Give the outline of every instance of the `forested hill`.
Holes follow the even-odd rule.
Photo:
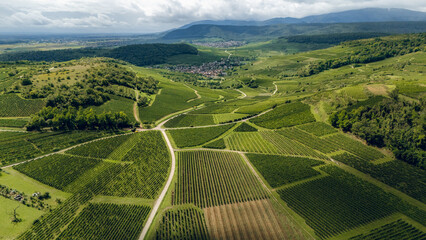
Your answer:
[[[163,63],[170,57],[183,54],[196,54],[199,52],[196,48],[186,44],[138,44],[136,45],[130,45],[111,49],[101,48],[66,49],[62,50],[40,51],[23,52],[4,54],[0,55],[0,61],[18,61],[22,60],[37,61],[45,61],[49,62],[54,61],[60,62],[67,61],[84,57],[109,57],[122,60],[140,66],[159,64]]]
[[[173,41],[188,39],[217,38],[221,38],[225,40],[247,40],[251,41],[262,40],[269,40],[278,37],[300,35],[329,34],[332,33],[349,33],[376,32],[393,34],[404,33],[415,33],[426,32],[426,22],[376,22],[372,23],[320,23],[298,24],[280,24],[264,26],[232,26],[210,25],[196,25],[183,29],[177,29],[169,32],[163,36],[163,40],[175,40]]]

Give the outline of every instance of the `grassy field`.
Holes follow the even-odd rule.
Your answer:
[[[0,225],[1,239],[13,239],[17,237],[24,232],[29,228],[30,228],[34,221],[44,214],[44,212],[31,207],[28,207],[17,202],[13,200],[0,197],[0,205],[2,206],[0,210]],[[17,223],[12,222],[13,217],[13,213],[15,208],[17,208],[17,212],[22,221]]]

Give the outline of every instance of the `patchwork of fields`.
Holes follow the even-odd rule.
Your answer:
[[[157,81],[159,88],[148,94],[128,86],[103,84],[96,89],[111,96],[103,103],[92,107],[96,113],[124,111],[133,122],[140,118],[140,124],[116,131],[97,130],[71,131],[44,128],[39,131],[24,131],[25,125],[47,104],[48,98],[25,99],[13,89],[21,83],[4,72],[0,74],[0,85],[6,89],[0,93],[0,223],[0,239],[254,239],[426,239],[426,176],[423,161],[416,165],[400,158],[412,159],[424,156],[422,127],[410,133],[407,126],[418,124],[424,115],[424,82],[421,78],[426,58],[422,50],[382,61],[334,68],[303,77],[299,76],[301,67],[315,66],[317,60],[344,56],[350,52],[346,47],[336,48],[295,55],[274,55],[233,69],[222,79],[191,78],[182,73],[173,79],[173,71],[125,65],[137,75]],[[416,119],[408,124],[398,133],[402,140],[411,133],[416,139],[417,151],[399,152],[386,145],[390,141],[376,132],[366,132],[365,136],[349,132],[349,128],[364,129],[366,122],[349,122],[348,118],[373,109],[377,102],[400,98],[408,100],[401,105],[414,104],[413,111],[406,113]],[[50,74],[40,74],[42,82],[34,81],[34,85],[48,92],[48,79],[55,72],[39,67]],[[401,124],[396,116],[381,122],[378,114],[371,117],[374,126]],[[84,71],[72,72],[68,80],[64,71],[59,73],[65,85],[74,84]],[[244,78],[257,84],[253,88],[244,83]],[[381,106],[381,115],[388,111],[387,106]],[[48,121],[67,118],[63,114]],[[268,60],[277,63],[275,67],[268,66]],[[140,102],[139,94],[148,98]]]

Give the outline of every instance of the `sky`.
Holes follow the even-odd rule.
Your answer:
[[[264,20],[276,17],[302,17],[312,15],[370,7],[391,8],[402,8],[426,12],[426,1],[422,0],[290,0],[0,0],[0,34],[8,32],[33,33],[146,33],[159,32],[178,27],[194,21],[205,20]]]

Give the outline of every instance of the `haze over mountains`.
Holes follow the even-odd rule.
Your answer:
[[[281,18],[274,18],[262,21],[227,20],[208,20],[192,22],[181,27],[181,29],[187,28],[196,25],[221,25],[244,26],[264,26],[278,24],[290,24],[313,23],[346,23],[369,22],[382,22],[405,21],[426,21],[426,13],[424,12],[415,11],[397,8],[391,8],[387,9],[383,8],[363,8],[365,9],[351,10],[318,15],[314,15],[301,18],[293,18],[289,17]]]

